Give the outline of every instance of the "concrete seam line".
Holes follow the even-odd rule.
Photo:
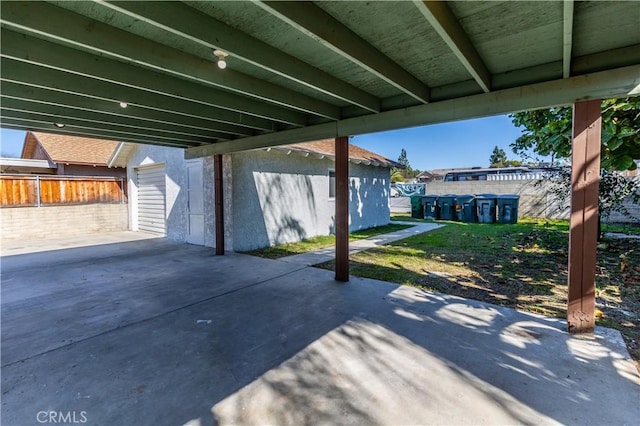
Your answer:
[[[127,323],[91,336],[86,337],[66,344],[61,346],[50,349],[27,357],[23,359],[17,360],[0,366],[2,368],[8,367],[16,364],[30,360],[34,358],[54,352],[82,342],[102,336],[115,331],[156,319],[169,314],[206,302],[262,284],[275,279],[281,278],[309,267],[310,266],[302,266],[294,270],[254,283],[216,295],[180,307],[146,318],[133,322]]]

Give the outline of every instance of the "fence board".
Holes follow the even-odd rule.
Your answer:
[[[37,205],[36,191],[35,190],[36,182],[35,178],[24,179],[8,178],[4,178],[0,180],[0,206],[32,206]]]
[[[73,177],[69,176],[16,176],[2,175],[0,179],[0,207],[38,206],[38,194],[42,205],[85,204],[100,203],[123,203],[126,199],[124,181],[116,178]]]

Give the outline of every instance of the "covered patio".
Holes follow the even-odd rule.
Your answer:
[[[441,327],[441,310],[458,302],[358,279],[342,287],[324,273],[306,268],[291,274],[294,280],[262,287],[273,303],[286,304],[286,287],[303,281],[316,288],[321,299],[336,297],[320,309],[331,325],[319,331],[316,344],[309,340],[288,355],[306,347],[322,352],[324,345],[342,346],[345,351],[359,351],[374,369],[376,356],[393,356],[394,341],[406,342],[408,349],[446,367],[451,350],[477,355],[445,373],[472,393],[480,390],[500,407],[512,407],[507,398],[531,393],[517,387],[517,379],[493,377],[502,360],[492,357],[496,350],[519,362],[517,368],[545,391],[525,405],[531,417],[511,412],[506,417],[486,418],[486,422],[593,422],[599,396],[589,394],[591,375],[597,370],[619,379],[613,348],[601,349],[603,340],[583,341],[560,332],[590,332],[594,329],[595,268],[600,142],[600,99],[640,95],[640,5],[636,2],[421,2],[142,2],[1,2],[1,126],[186,148],[187,159],[215,155],[216,254],[225,254],[225,154],[332,137],[336,145],[336,281],[348,281],[348,136],[560,105],[574,105],[573,175],[568,304],[566,323],[466,303],[450,322],[456,331]],[[549,407],[558,403],[547,388],[571,392],[557,412]],[[220,319],[230,331],[250,318],[244,314]],[[157,349],[167,346],[174,335],[161,333],[165,324],[157,324]],[[243,371],[238,390],[267,370]],[[56,352],[45,361],[66,370],[65,357]],[[361,300],[361,284],[380,296],[375,302]],[[587,368],[579,381],[573,381],[570,369],[583,362]],[[186,391],[192,380],[202,380],[201,371],[184,371]],[[108,357],[111,349],[98,343],[89,353]],[[174,374],[179,362],[148,374]],[[279,353],[262,365],[272,367],[287,358]],[[190,253],[177,251],[175,262],[191,262]],[[259,387],[246,390],[257,398],[270,398]],[[471,389],[477,376],[492,386]],[[297,332],[291,317],[279,329]],[[557,345],[559,352],[544,362],[545,351]],[[226,404],[219,412],[233,421],[245,420],[228,413]],[[246,263],[250,259],[234,254],[228,262]],[[301,317],[315,313],[311,300],[306,311],[296,311]],[[188,340],[171,347],[176,351],[188,349]],[[582,405],[579,411],[568,410],[567,401]],[[344,406],[344,413],[358,413],[358,406]],[[346,318],[341,303],[349,303],[354,302]],[[618,401],[638,393],[632,386]],[[630,413],[621,409],[608,411],[621,417]],[[215,346],[194,354],[218,353]],[[451,403],[459,393],[451,393],[442,400]],[[527,350],[515,354],[504,344]],[[420,323],[420,332],[403,328]],[[346,353],[328,361],[351,359]],[[341,369],[323,371],[340,377]],[[360,305],[385,304],[371,310]],[[214,266],[228,261],[207,259]],[[310,408],[321,412],[324,401]],[[449,345],[452,334],[462,339]],[[625,374],[626,387],[635,379]],[[433,422],[456,421],[449,416]],[[242,399],[230,403],[242,408]]]

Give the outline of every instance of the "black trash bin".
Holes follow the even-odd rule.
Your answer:
[[[442,195],[438,197],[437,205],[439,212],[439,218],[442,220],[457,220],[456,211],[456,195],[452,194],[448,194],[446,195]]]
[[[411,203],[411,216],[412,218],[423,219],[424,215],[422,199],[425,196],[419,195],[414,195],[410,197]]]
[[[456,210],[457,218],[460,221],[468,223],[477,222],[476,204],[475,195],[466,194],[468,195],[460,195],[456,196],[457,200]]]
[[[498,195],[497,199],[498,213],[498,223],[509,223],[513,224],[517,223],[518,215],[519,195],[515,194],[506,194],[502,195]]]
[[[476,196],[476,206],[477,216],[478,222],[483,223],[496,223],[496,204],[497,196],[494,194],[480,194]]]
[[[423,204],[424,210],[424,219],[430,219],[434,220],[439,218],[438,211],[438,195],[427,195],[422,197]]]

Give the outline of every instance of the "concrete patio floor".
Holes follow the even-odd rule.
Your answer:
[[[39,411],[84,414],[87,425],[170,424],[365,424],[636,424],[640,414],[640,380],[618,332],[600,327],[591,338],[566,335],[564,322],[487,304],[367,279],[353,278],[347,285],[334,282],[332,272],[296,264],[233,254],[216,258],[211,249],[152,239],[116,243],[113,238],[105,244],[2,257],[2,425],[38,424]]]

